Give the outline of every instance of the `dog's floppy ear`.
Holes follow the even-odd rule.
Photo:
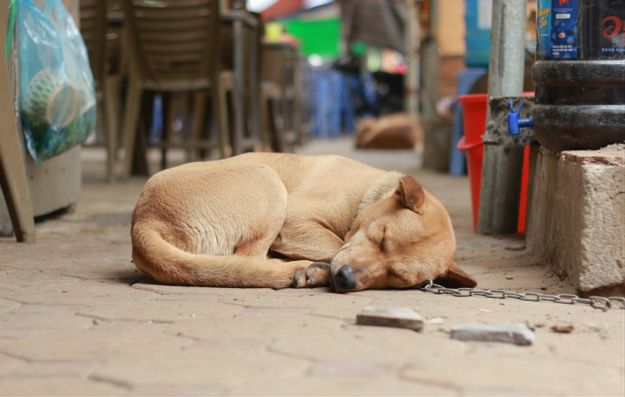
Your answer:
[[[452,260],[451,260],[447,271],[436,279],[435,283],[442,285],[449,288],[467,287],[472,288],[477,285],[477,281],[471,276],[459,268],[457,264]]]
[[[406,175],[401,178],[396,193],[400,202],[404,207],[416,212],[418,211],[425,201],[425,193],[422,187],[413,177]]]

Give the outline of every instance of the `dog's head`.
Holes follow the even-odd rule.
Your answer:
[[[411,176],[403,176],[393,194],[379,200],[360,211],[345,239],[346,243],[334,257],[331,262],[330,275],[332,287],[338,292],[355,291],[372,288],[407,288],[416,286],[430,279],[445,278],[448,284],[456,286],[473,286],[477,284],[473,278],[459,269],[452,259],[455,249],[455,238],[450,218],[442,205],[434,196],[427,192]]]

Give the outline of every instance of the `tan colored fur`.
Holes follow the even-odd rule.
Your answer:
[[[397,172],[389,172],[375,180],[373,184],[367,189],[360,202],[358,210],[359,213],[367,207],[384,198],[388,197],[393,194],[398,185],[399,181],[404,174]]]
[[[395,114],[385,115],[375,119],[365,119],[357,122],[355,138],[357,147],[367,149],[409,149],[421,144],[423,134],[420,122],[413,120],[406,114],[399,113]]]
[[[411,286],[450,272],[455,243],[450,219],[440,202],[416,183],[399,173],[382,171],[340,156],[303,156],[287,154],[252,153],[217,161],[191,163],[160,172],[148,181],[135,207],[131,232],[135,265],[161,282],[170,284],[239,287],[266,287],[277,288],[327,285],[332,282],[337,266],[350,264],[358,281],[356,289]],[[387,231],[387,250],[382,252],[374,238],[381,226]],[[313,262],[331,263],[330,269],[309,265]],[[408,209],[409,203],[421,203],[419,208]]]

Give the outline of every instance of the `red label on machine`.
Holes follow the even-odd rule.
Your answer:
[[[605,38],[609,39],[613,39],[620,34],[625,39],[625,21],[616,16],[609,16],[604,18],[602,22],[602,26],[603,30],[602,35]],[[622,40],[621,45],[622,47],[625,41],[625,40]]]

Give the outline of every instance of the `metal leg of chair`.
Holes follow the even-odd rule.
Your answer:
[[[294,122],[295,138],[296,136],[295,145],[302,145],[304,140],[303,125],[302,97],[301,74],[301,67],[296,59],[295,63],[294,94],[294,113],[293,111]]]
[[[126,180],[131,176],[133,161],[136,139],[139,132],[138,129],[140,111],[142,99],[142,88],[138,84],[131,82],[129,86],[126,104],[126,110],[124,120],[124,125],[123,132],[125,136],[124,150],[125,152],[123,176]]]
[[[264,150],[271,147],[271,136],[270,109],[270,96],[262,86],[261,90],[260,109],[261,107],[260,116],[261,121],[260,128],[260,140]]]
[[[173,135],[173,125],[175,120],[176,108],[176,101],[177,99],[173,93],[165,93],[162,95],[163,101],[163,120],[161,142],[162,145],[161,150],[161,161],[160,166],[161,170],[166,169],[168,164],[167,157],[167,146]]]
[[[119,120],[118,115],[120,111],[119,103],[120,87],[120,79],[116,76],[107,76],[104,80],[104,109],[106,121],[107,151],[107,178],[108,182],[114,182],[116,172],[118,139],[119,129]]]
[[[275,151],[280,152],[286,152],[286,143],[285,106],[285,101],[281,98],[274,98],[270,101],[271,109],[270,113],[272,125],[272,131],[274,131],[274,135],[272,141],[272,145]]]
[[[133,159],[132,163],[131,170],[132,175],[143,176],[150,176],[150,171],[148,161],[148,135],[147,126],[143,123],[139,123],[137,135],[136,142],[134,146]]]
[[[190,138],[190,147],[187,151],[187,156],[189,161],[194,161],[198,159],[200,151],[197,148],[203,134],[205,124],[206,96],[206,92],[199,92],[194,94],[193,99],[193,125]]]
[[[222,72],[219,76],[215,92],[216,90],[215,100],[213,100],[214,112],[217,118],[218,131],[219,135],[219,141],[221,156],[223,158],[229,157],[233,154],[233,150],[231,140],[234,134],[230,127],[229,118],[229,110],[228,91],[232,92],[233,80],[233,75],[229,72]]]

